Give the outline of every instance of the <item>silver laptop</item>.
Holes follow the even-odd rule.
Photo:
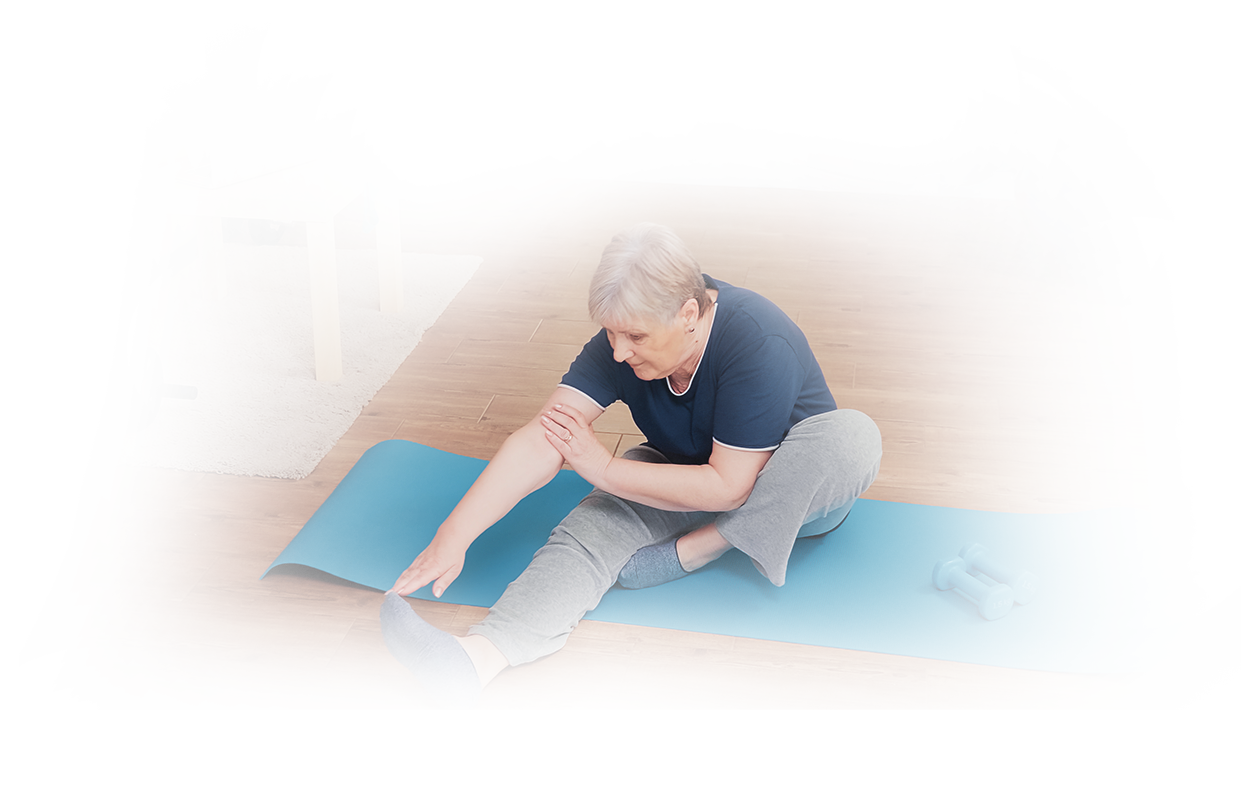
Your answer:
[[[146,166],[144,174],[212,189],[312,161],[324,153],[324,114],[320,99],[319,58],[313,59],[205,84],[205,115],[210,142],[210,151]]]

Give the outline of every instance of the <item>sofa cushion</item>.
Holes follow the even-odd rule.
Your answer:
[[[101,189],[145,166],[145,147],[138,136],[130,134],[105,134],[93,136],[59,136],[46,139],[22,139],[19,145],[19,183],[47,183],[57,201],[58,227],[69,226],[101,210]]]
[[[44,180],[25,180],[18,178],[18,217],[20,230],[19,235],[21,243],[21,257],[25,258],[55,239],[62,226],[57,208],[57,198],[53,193],[53,188]]]

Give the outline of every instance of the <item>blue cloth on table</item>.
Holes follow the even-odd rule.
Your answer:
[[[377,213],[377,194],[386,181],[386,164],[378,155],[364,147],[352,145],[345,134],[324,134],[324,148],[340,159],[344,159],[360,166],[364,169],[363,182],[363,233],[370,233],[382,219]]]

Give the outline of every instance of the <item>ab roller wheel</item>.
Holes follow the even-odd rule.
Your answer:
[[[197,387],[163,382],[160,359],[153,348],[136,348],[123,344],[114,349],[105,362],[105,367],[100,378],[89,378],[84,375],[71,375],[69,387],[87,392],[101,392],[101,413],[112,427],[143,431],[156,417],[164,397],[179,399],[197,399]]]

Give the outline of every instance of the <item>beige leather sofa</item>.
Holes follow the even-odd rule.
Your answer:
[[[43,350],[113,298],[101,202],[101,189],[146,164],[197,133],[197,87],[188,65],[164,60],[36,60],[18,65],[19,212],[21,247],[35,351]],[[136,214],[136,235],[141,271],[146,271],[197,235],[197,222],[191,217],[162,217],[150,214]]]

